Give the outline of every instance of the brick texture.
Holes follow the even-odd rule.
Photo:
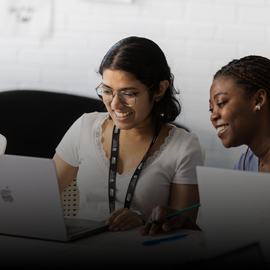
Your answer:
[[[205,165],[210,166],[231,168],[244,150],[243,147],[228,149],[224,148],[209,120],[210,116],[208,109],[209,91],[214,73],[224,65],[233,59],[238,58],[251,54],[258,54],[270,58],[270,0],[149,0],[134,0],[132,4],[108,3],[101,1],[58,0],[54,1],[53,27],[51,37],[39,41],[33,37],[24,37],[0,36],[0,92],[12,89],[36,89],[61,92],[96,97],[94,89],[103,79],[95,73],[104,55],[111,46],[122,38],[133,35],[142,36],[152,39],[163,49],[175,78],[175,85],[180,91],[180,98],[183,110],[177,121],[187,127],[191,132],[195,132],[206,151]]]

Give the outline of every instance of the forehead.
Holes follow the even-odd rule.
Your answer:
[[[210,102],[214,100],[219,96],[223,95],[227,95],[231,97],[234,96],[232,97],[244,98],[245,94],[244,88],[234,83],[233,79],[224,77],[220,77],[220,78],[215,79],[212,84],[210,90]]]
[[[103,82],[106,83],[122,83],[133,82],[133,83],[137,81],[134,75],[128,72],[121,70],[115,70],[105,69],[103,72]]]

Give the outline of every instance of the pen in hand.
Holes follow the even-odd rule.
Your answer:
[[[166,218],[164,219],[167,219],[176,215],[178,215],[184,212],[186,212],[193,209],[200,207],[200,203],[196,205],[194,205],[192,206],[176,212],[168,215],[164,217]],[[156,220],[152,220],[152,224],[157,222]]]

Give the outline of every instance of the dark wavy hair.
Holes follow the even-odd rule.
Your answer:
[[[107,69],[114,70],[122,70],[133,74],[137,80],[149,87],[155,85],[148,90],[150,99],[151,102],[155,93],[159,91],[159,83],[164,80],[168,80],[170,84],[163,97],[159,102],[155,102],[152,111],[152,122],[157,123],[168,123],[174,121],[181,111],[181,105],[175,95],[180,93],[174,88],[174,78],[163,52],[157,44],[150,40],[145,38],[132,36],[121,40],[114,45],[112,47],[105,55],[101,63],[98,71],[100,75],[103,75],[103,71]]]
[[[238,60],[234,60],[228,63],[227,65],[222,67],[214,76],[214,80],[221,77],[227,77],[232,79],[236,85],[242,86],[248,98],[252,96],[260,89],[264,89],[267,93],[267,99],[270,100],[270,59],[261,56],[251,55],[242,58]]]

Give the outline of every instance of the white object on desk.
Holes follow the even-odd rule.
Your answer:
[[[5,135],[4,137],[1,133],[0,136],[0,154],[4,154],[6,149],[7,141],[5,137]]]
[[[4,234],[60,241],[70,241],[91,234],[106,230],[107,227],[105,222],[97,222],[88,220],[72,219],[64,219],[61,201],[58,181],[54,161],[50,159],[29,157],[10,155],[0,155],[0,170],[1,174],[0,181],[0,210],[1,216],[0,229],[0,233]],[[69,224],[69,228],[65,227]]]
[[[270,263],[270,209],[269,211],[270,201],[269,191],[270,189],[270,174],[235,170],[222,169],[197,166],[197,174],[202,215],[203,219],[203,227],[205,235],[205,241],[207,253],[207,258],[215,257],[258,242],[266,262]]]

